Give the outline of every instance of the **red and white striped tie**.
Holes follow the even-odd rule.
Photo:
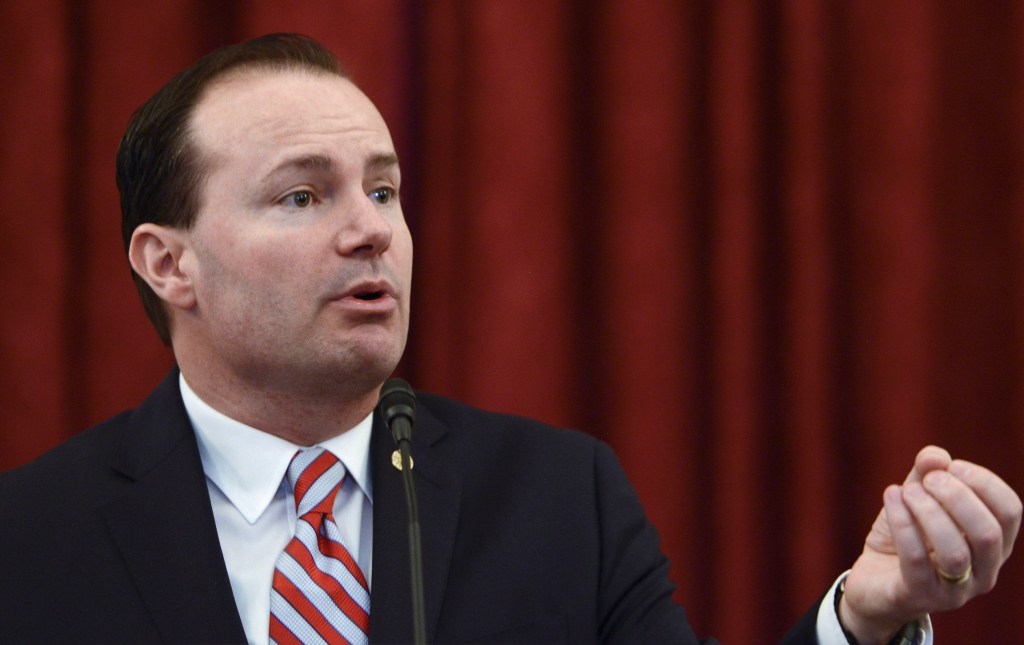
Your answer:
[[[368,641],[370,597],[365,577],[344,545],[333,515],[334,502],[345,475],[345,468],[336,457],[322,448],[317,447],[296,453],[287,471],[287,477],[293,488],[298,517],[294,537],[277,559],[271,592],[270,643],[278,645],[366,645]]]

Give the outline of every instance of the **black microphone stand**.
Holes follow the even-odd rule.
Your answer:
[[[409,516],[409,532],[410,570],[412,593],[412,602],[415,645],[426,645],[425,624],[425,615],[422,564],[422,556],[421,539],[417,500],[413,481],[410,450],[408,441],[403,441],[399,446],[402,464],[403,481],[406,494]]]
[[[409,515],[409,534],[410,570],[414,635],[414,645],[426,645],[424,590],[422,567],[422,552],[417,500],[412,472],[411,441],[412,424],[415,419],[416,398],[408,383],[401,379],[389,379],[382,388],[380,399],[380,409],[385,422],[391,430],[397,444],[401,460],[401,468]]]

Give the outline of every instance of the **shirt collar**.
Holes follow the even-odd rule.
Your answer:
[[[235,420],[214,409],[196,395],[179,372],[179,381],[183,402],[194,429],[205,474],[219,488],[250,524],[255,523],[269,505],[281,485],[288,466],[295,453],[303,447]],[[343,464],[353,479],[372,504],[372,484],[369,477],[369,446],[372,424],[372,413],[353,428],[337,436],[317,444],[334,454]]]

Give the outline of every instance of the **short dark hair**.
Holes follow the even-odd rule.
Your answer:
[[[271,34],[245,42],[221,48],[202,58],[170,81],[133,114],[117,151],[116,164],[116,179],[120,197],[123,241],[127,252],[134,231],[139,225],[148,222],[189,230],[194,224],[200,205],[200,192],[205,176],[203,161],[191,136],[190,121],[197,105],[208,88],[217,80],[232,72],[250,69],[276,71],[301,70],[350,78],[335,56],[319,42],[299,34]],[[169,317],[162,301],[133,269],[133,278],[146,312],[162,341],[169,346],[171,342]]]

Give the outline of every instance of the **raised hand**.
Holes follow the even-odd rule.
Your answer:
[[[1002,479],[983,467],[963,460],[954,460],[941,448],[930,446],[920,451],[903,486],[891,485],[884,491],[884,504],[866,540],[864,550],[848,576],[839,609],[840,622],[864,645],[887,642],[904,624],[927,614],[960,607],[972,598],[993,588],[1000,568],[1010,554],[1021,523],[1022,506],[1020,498]]]

